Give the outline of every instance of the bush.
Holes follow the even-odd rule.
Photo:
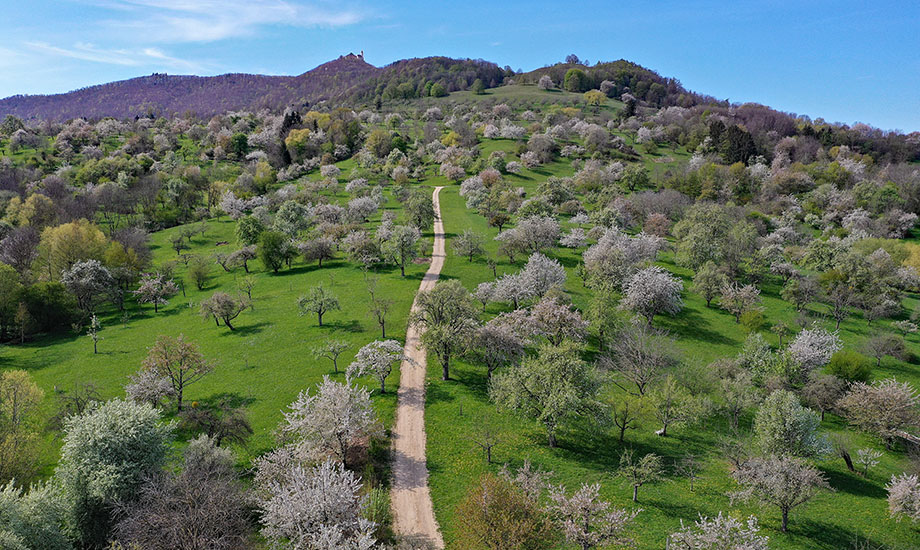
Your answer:
[[[825,370],[828,373],[851,382],[866,382],[871,378],[872,370],[871,361],[865,356],[857,352],[849,350],[842,350],[837,352],[832,356],[830,361]]]

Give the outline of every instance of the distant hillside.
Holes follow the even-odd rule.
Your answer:
[[[207,116],[231,110],[270,108],[282,108],[290,104],[312,103],[324,99],[332,99],[342,96],[350,89],[381,71],[363,60],[360,56],[348,55],[322,65],[299,76],[270,76],[246,74],[228,74],[211,77],[185,76],[158,74],[94,86],[67,93],[53,95],[15,96],[0,100],[0,113],[15,115],[25,119],[36,118],[63,120],[79,117],[98,118],[109,116],[121,118],[152,114],[163,115],[192,112],[200,116]]]
[[[54,95],[14,96],[0,100],[0,115],[12,114],[23,119],[65,120],[80,117],[92,119],[106,117],[124,118],[137,116],[193,113],[199,116],[208,116],[234,110],[282,109],[289,105],[301,106],[327,100],[345,103],[356,101],[372,101],[377,97],[417,97],[427,83],[439,82],[448,92],[466,89],[479,77],[488,86],[500,85],[506,72],[494,64],[479,60],[461,60],[439,57],[402,60],[381,69],[366,63],[361,55],[348,54],[298,76],[271,76],[247,74],[228,74],[211,77],[185,76],[158,74],[89,87],[67,93]]]

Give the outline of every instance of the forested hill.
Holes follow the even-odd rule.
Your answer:
[[[0,100],[0,115],[13,115],[23,119],[66,120],[81,117],[92,119],[107,117],[124,118],[153,115],[162,116],[189,113],[204,117],[236,110],[283,109],[291,105],[300,107],[326,100],[347,103],[357,100],[372,101],[376,98],[417,97],[421,93],[430,93],[432,86],[444,93],[466,89],[478,79],[488,86],[500,85],[510,70],[503,70],[488,62],[437,57],[403,60],[381,68],[366,63],[360,55],[348,54],[297,76],[273,76],[246,74],[231,74],[209,77],[157,74],[89,87],[67,93],[54,95],[14,96]]]

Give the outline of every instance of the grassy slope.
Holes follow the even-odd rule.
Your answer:
[[[668,466],[689,452],[704,457],[705,467],[693,493],[686,480],[669,475],[667,481],[641,489],[639,506],[644,510],[637,521],[639,548],[662,548],[667,534],[701,515],[713,515],[721,511],[746,515],[756,512],[771,539],[771,549],[816,548],[837,549],[850,546],[856,537],[907,549],[920,540],[915,527],[888,519],[884,485],[892,473],[902,471],[905,465],[902,456],[886,452],[883,462],[865,479],[847,472],[841,460],[829,460],[819,464],[837,490],[793,511],[789,534],[779,533],[779,513],[772,509],[763,510],[747,505],[732,506],[725,494],[733,488],[724,462],[717,457],[716,444],[725,427],[717,420],[692,428],[676,428],[668,439],[653,435],[658,426],[652,418],[643,418],[639,430],[628,432],[625,447],[611,433],[588,426],[574,426],[562,436],[559,449],[550,449],[539,426],[497,410],[488,400],[484,368],[460,362],[452,368],[452,382],[441,382],[439,367],[432,357],[427,408],[428,443],[432,493],[437,515],[449,547],[459,528],[454,510],[470,483],[486,470],[497,471],[503,462],[516,466],[528,459],[540,467],[555,472],[554,481],[574,489],[584,482],[600,482],[603,495],[619,506],[632,507],[630,490],[615,475],[623,448],[633,448],[638,453],[655,452],[665,457]],[[704,365],[715,359],[736,354],[746,335],[729,314],[706,306],[701,297],[685,291],[685,309],[676,318],[657,318],[656,323],[678,337],[686,362]],[[441,204],[448,238],[470,228],[491,238],[498,233],[479,216],[467,210],[456,186],[441,191]],[[460,278],[468,289],[493,277],[483,258],[472,263],[455,256],[448,245],[448,258],[441,276]],[[553,254],[568,270],[567,288],[577,306],[583,309],[590,297],[574,271],[581,253],[558,248]],[[495,464],[487,466],[483,453],[470,439],[480,425],[490,423],[502,430],[501,443],[494,451]],[[779,285],[767,284],[763,290],[768,326],[782,319],[792,324],[794,312],[778,295]],[[565,160],[511,179],[533,193],[537,182],[548,175],[571,175],[571,168]],[[879,378],[893,375],[920,385],[917,365],[887,358],[874,374]],[[848,347],[857,347],[868,333],[864,323],[855,317],[841,326],[841,336]],[[673,264],[672,254],[664,254],[661,264],[688,281],[692,273]],[[822,428],[829,432],[847,429],[840,419],[828,415]],[[513,266],[500,259],[498,274],[519,270],[524,260]],[[881,448],[875,441],[856,435],[856,445]],[[915,357],[920,351],[916,336],[909,341]],[[502,309],[492,304],[486,314],[493,315]],[[612,390],[607,399],[615,401],[619,390]],[[489,240],[489,250],[494,255],[496,242]],[[503,142],[484,143],[485,150]],[[917,297],[910,298],[907,305],[913,308]],[[766,337],[776,345],[776,337],[768,333]]]
[[[273,431],[281,419],[281,411],[302,391],[333,372],[331,361],[314,359],[309,351],[328,338],[344,339],[352,345],[338,360],[342,370],[361,346],[381,336],[375,319],[368,313],[366,288],[362,271],[342,258],[324,263],[322,269],[296,261],[293,268],[275,275],[264,271],[259,260],[249,263],[257,282],[253,290],[254,310],[243,313],[235,322],[235,332],[200,318],[197,305],[217,289],[236,294],[237,279],[244,275],[242,269],[227,274],[216,264],[205,290],[198,292],[191,281],[185,279],[186,297],[180,293],[156,314],[150,306],[139,307],[131,301],[128,325],[123,327],[120,314],[114,311],[100,317],[104,326],[98,355],[93,355],[91,340],[85,334],[44,338],[19,346],[6,346],[0,354],[0,368],[25,368],[46,391],[48,409],[53,408],[53,388],[70,389],[83,382],[94,382],[105,399],[122,395],[128,375],[136,371],[158,334],[182,335],[199,344],[204,355],[216,365],[214,372],[188,387],[185,397],[187,403],[227,398],[246,407],[255,432],[246,449],[241,449],[240,461],[248,466],[251,459],[274,445]],[[395,302],[389,317],[387,337],[401,339],[405,336],[407,313],[427,264],[416,264],[407,268],[406,278],[401,278],[398,268],[384,268],[373,274],[379,277],[379,289]],[[339,299],[343,310],[327,313],[323,327],[318,327],[315,316],[299,317],[296,299],[312,286],[321,284],[331,289]],[[193,237],[191,254],[207,255],[236,248],[235,223],[226,218],[210,221],[204,237]],[[389,426],[395,410],[395,389],[398,382],[398,368],[388,379],[388,393],[380,396],[377,384],[368,378],[381,419]],[[153,234],[154,265],[176,258],[168,239],[182,229],[177,227]],[[49,464],[56,460],[56,444],[52,444],[47,457]],[[185,278],[185,267],[179,263],[176,275]],[[392,200],[385,208],[396,209],[399,204]],[[216,246],[219,241],[230,241],[230,245]]]

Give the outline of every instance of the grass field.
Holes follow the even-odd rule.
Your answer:
[[[244,466],[274,445],[273,431],[281,419],[281,412],[302,390],[312,387],[326,375],[334,375],[331,361],[314,359],[310,350],[331,337],[347,341],[351,346],[339,359],[340,375],[360,347],[381,336],[379,327],[368,311],[368,297],[363,271],[343,259],[324,262],[322,269],[297,261],[291,269],[275,274],[264,271],[259,260],[249,262],[256,281],[253,291],[253,309],[240,315],[231,331],[199,316],[198,304],[218,289],[236,295],[238,279],[244,276],[242,268],[228,274],[215,264],[211,279],[201,292],[185,276],[185,266],[180,262],[175,271],[184,282],[185,294],[179,293],[155,314],[151,305],[141,307],[129,300],[129,319],[125,325],[119,312],[112,311],[100,316],[103,326],[98,354],[94,356],[92,342],[85,333],[43,338],[0,349],[0,368],[26,369],[46,392],[49,411],[56,405],[51,397],[56,387],[68,391],[85,382],[95,384],[103,398],[121,396],[129,375],[137,371],[158,334],[183,335],[198,344],[206,358],[216,365],[212,373],[187,388],[186,403],[226,400],[246,408],[255,432],[245,448],[238,449],[240,462]],[[398,268],[383,268],[368,274],[379,279],[378,289],[394,302],[387,326],[387,338],[403,339],[408,311],[427,264],[412,264],[402,279]],[[205,235],[192,238],[190,253],[204,256],[236,248],[235,223],[226,217],[210,221]],[[326,314],[323,327],[318,327],[315,316],[299,316],[296,300],[310,287],[323,284],[337,296],[343,309]],[[377,384],[368,379],[379,414],[387,427],[392,422],[398,373],[397,368],[387,382],[388,393],[380,396]],[[153,234],[152,243],[155,265],[177,258],[168,240],[183,228],[178,227]],[[47,466],[56,461],[57,440],[48,442]],[[399,204],[393,201],[385,207],[395,209]],[[371,223],[379,221],[382,209]],[[222,240],[232,244],[218,246]]]

